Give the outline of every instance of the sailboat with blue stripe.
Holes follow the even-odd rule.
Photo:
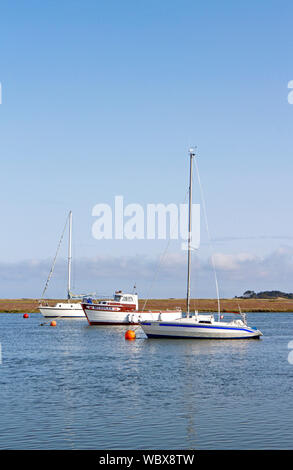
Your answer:
[[[198,314],[198,312],[190,313],[190,293],[191,261],[191,228],[192,184],[193,162],[196,156],[195,151],[191,149],[189,150],[190,162],[189,204],[188,245],[188,262],[187,285],[186,312],[186,317],[181,317],[170,322],[157,320],[155,321],[143,321],[139,324],[148,338],[171,338],[214,339],[240,339],[259,338],[264,334],[256,328],[248,326],[246,319],[246,315],[240,311],[241,319],[237,319],[227,322],[221,321],[220,306],[217,279],[216,281],[218,300],[218,320],[216,321],[213,314]]]

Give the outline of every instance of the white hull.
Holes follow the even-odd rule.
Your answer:
[[[46,318],[54,318],[58,317],[63,318],[86,318],[80,303],[64,303],[62,304],[57,304],[57,305],[53,307],[49,306],[43,306],[43,305],[39,307],[40,313]]]
[[[142,320],[140,324],[145,334],[150,338],[154,337],[169,338],[183,338],[206,339],[235,339],[258,338],[263,335],[261,332],[253,328],[248,327],[245,320],[238,320],[229,322],[216,322],[213,315],[201,315],[195,314],[194,318],[190,317],[190,289],[191,267],[192,233],[192,203],[193,161],[196,156],[194,149],[189,150],[190,161],[189,194],[188,234],[188,242],[187,246],[188,250],[187,277],[187,318],[183,318],[173,321],[150,321]],[[215,267],[214,270],[217,290],[218,306],[218,310],[220,313],[220,306],[217,277]],[[201,194],[203,198],[199,173],[197,168],[198,180]],[[205,213],[205,218],[207,222],[206,211]],[[204,199],[203,199],[203,205],[205,209]]]
[[[222,322],[215,322],[211,324],[202,324],[194,321],[194,319],[183,319],[172,322],[142,322],[140,325],[146,335],[150,338],[154,337],[169,338],[183,338],[206,339],[237,339],[258,338],[263,335],[259,330],[249,327],[245,324],[241,325],[237,324],[237,321],[228,323]]]
[[[129,324],[139,324],[140,321],[148,321],[157,320],[168,321],[172,321],[176,320],[182,316],[182,314],[180,311],[148,312],[133,311],[129,312],[125,311],[114,311],[112,312],[108,310],[95,310],[93,306],[89,307],[84,307],[84,311],[90,325],[103,325],[110,324],[108,325]]]

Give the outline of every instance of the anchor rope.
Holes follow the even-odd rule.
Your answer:
[[[207,213],[205,199],[200,177],[198,164],[197,162],[197,158],[195,158],[195,163],[198,182],[200,190],[201,199],[203,207],[204,217],[207,235],[209,243],[210,249],[212,249],[212,246],[210,233],[208,221],[207,217]],[[212,253],[211,258],[211,262],[214,274],[216,289],[217,296],[218,312],[219,321],[220,319],[220,310],[221,312],[220,306],[219,287],[218,282],[217,273],[213,255]]]

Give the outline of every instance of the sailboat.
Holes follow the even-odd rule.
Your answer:
[[[72,211],[70,211],[68,216],[69,224],[69,231],[68,254],[68,263],[67,286],[67,296],[68,302],[59,302],[54,306],[50,306],[42,300],[39,306],[39,310],[42,315],[46,318],[57,318],[55,317],[64,318],[86,318],[84,312],[80,303],[69,302],[74,297],[71,292],[71,273],[72,251]],[[54,268],[57,256],[61,243],[67,223],[67,219],[57,250],[53,264],[42,295],[42,299],[44,298],[44,294],[47,288],[50,279],[53,273]]]
[[[190,289],[191,267],[191,233],[192,222],[191,218],[192,198],[192,184],[193,160],[197,157],[193,148],[189,150],[190,163],[189,202],[188,242],[188,258],[187,281],[186,316],[172,321],[141,321],[140,325],[144,332],[148,338],[181,338],[204,339],[239,339],[258,338],[263,335],[257,328],[248,326],[245,315],[241,313],[241,318],[227,322],[221,321],[220,306],[218,309],[218,318],[216,321],[213,314],[199,314],[196,312],[192,316],[190,310]],[[218,298],[218,307],[219,305],[219,296]]]

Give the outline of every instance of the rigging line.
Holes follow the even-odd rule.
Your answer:
[[[42,293],[41,300],[43,300],[45,292],[46,292],[49,282],[53,273],[56,262],[57,256],[63,239],[67,224],[69,219],[69,215],[68,215],[59,243],[57,248],[56,252],[51,269],[48,276],[44,289]]]
[[[157,264],[155,274],[152,281],[142,309],[143,312],[149,299],[150,293],[158,274],[162,263],[170,244],[171,240],[171,238],[169,238],[165,249],[162,255],[161,255]],[[183,204],[184,203],[185,203],[187,198],[188,192],[189,194],[189,189],[188,189],[185,196]],[[172,228],[170,233],[174,233],[173,232],[175,226],[178,222],[178,219],[177,222],[175,222]]]
[[[195,158],[195,163],[197,176],[199,185],[202,203],[204,211],[204,216],[207,234],[210,247],[211,249],[212,247],[211,240],[208,222],[207,215],[205,200],[202,186],[197,162],[197,158]],[[211,256],[211,261],[214,273],[216,288],[217,297],[218,311],[218,315],[220,321],[220,306],[219,289],[217,275],[214,259],[213,254],[213,252]]]
[[[170,239],[169,239],[166,247],[162,255],[161,255],[157,264],[156,271],[149,289],[149,291],[146,298],[143,306],[142,310],[143,312],[149,299],[150,293],[156,279],[159,272],[160,266],[161,265],[164,258],[169,247],[170,241]]]

